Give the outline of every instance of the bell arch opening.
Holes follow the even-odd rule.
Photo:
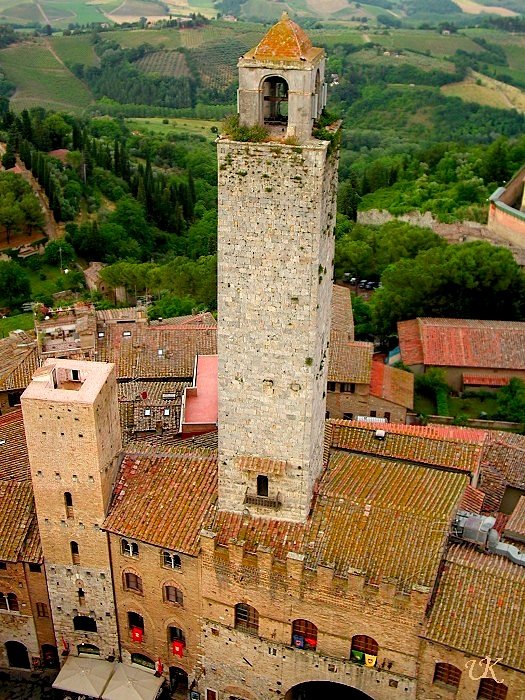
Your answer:
[[[286,126],[288,123],[288,99],[289,89],[287,81],[282,76],[270,76],[263,81],[262,88],[263,110],[263,123],[268,126]]]
[[[299,684],[293,687],[286,693],[285,700],[319,700],[322,698],[330,698],[330,700],[375,700],[370,696],[355,688],[339,683],[327,681],[312,681]]]

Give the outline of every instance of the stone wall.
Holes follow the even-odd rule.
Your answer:
[[[239,143],[222,140],[218,142],[219,176],[218,274],[219,418],[219,496],[221,509],[243,511],[246,488],[255,489],[255,477],[242,473],[234,459],[243,455],[266,457],[286,463],[285,472],[278,478],[270,477],[270,495],[280,493],[283,501],[280,518],[303,520],[308,511],[313,484],[321,469],[327,370],[326,352],[329,334],[338,160],[335,154],[329,157],[326,142],[313,142],[301,147],[272,143]]]
[[[28,651],[30,663],[32,658],[40,656],[39,644],[32,612],[29,591],[27,586],[23,563],[6,562],[6,569],[0,569],[0,591],[5,595],[12,592],[17,596],[19,610],[12,612],[0,610],[0,667],[9,667],[5,646],[6,642],[13,641],[23,643]]]

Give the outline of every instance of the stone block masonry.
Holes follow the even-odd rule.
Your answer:
[[[243,511],[246,493],[257,493],[257,468],[248,473],[239,468],[237,458],[245,456],[270,459],[286,466],[278,472],[268,473],[268,497],[282,503],[277,517],[302,521],[308,514],[314,483],[321,470],[332,284],[338,155],[328,153],[328,142],[312,140],[300,147],[274,143],[242,143],[223,140],[218,141],[219,177],[218,273],[219,327],[219,505],[222,510]],[[251,513],[276,516],[263,506],[250,504]]]

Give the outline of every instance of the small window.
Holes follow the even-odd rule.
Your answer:
[[[355,393],[355,383],[341,383],[340,386],[340,392],[343,393]]]
[[[80,565],[79,547],[77,542],[71,540],[70,544],[70,548],[71,552],[72,562],[75,565]]]
[[[66,513],[66,517],[69,519],[74,517],[73,501],[72,496],[70,492],[65,492],[64,495],[64,501]]]
[[[102,338],[105,337],[105,333],[103,331],[99,331],[98,334],[98,338]]]
[[[147,417],[151,416],[151,410],[150,408],[146,408],[145,410],[144,408],[144,416]]]
[[[330,415],[330,413],[331,412],[327,411],[325,413],[325,419],[329,419]]]
[[[0,561],[0,570],[6,570],[7,568],[7,563],[4,561]]]
[[[352,420],[353,418],[353,413],[344,413],[343,416],[344,419],[347,420]]]
[[[162,566],[173,569],[181,569],[181,560],[179,555],[166,551],[162,551]]]
[[[141,577],[133,573],[124,573],[124,589],[142,593],[143,590]]]
[[[164,416],[170,416],[170,410],[169,408],[165,408],[163,412]]]
[[[181,590],[175,587],[167,584],[164,588],[164,600],[167,602],[174,603],[183,606],[183,594]]]
[[[73,622],[74,630],[79,631],[93,632],[97,632],[97,624],[95,619],[91,617],[84,615],[78,615],[73,618]]]
[[[376,417],[377,413],[376,410],[371,410],[370,413],[370,417]]]
[[[376,662],[378,653],[378,644],[374,639],[365,635],[355,635],[352,639],[350,658],[354,662],[369,666],[374,666]],[[373,657],[368,659],[365,657]]]
[[[264,475],[257,475],[257,496],[268,497],[269,492],[268,487],[268,477]]]
[[[130,611],[128,613],[128,625],[130,630],[134,628],[139,629],[144,633],[144,622],[143,618],[140,614]]]
[[[169,639],[169,643],[177,641],[181,642],[185,645],[185,636],[183,630],[179,628],[171,625],[168,629]]]
[[[29,566],[29,571],[32,573],[41,573],[41,565],[37,563],[30,563]]]
[[[306,620],[300,619],[294,621],[292,627],[292,646],[303,649],[311,650],[315,650],[317,645],[317,627],[312,623]]]
[[[123,555],[133,557],[138,557],[139,553],[139,548],[137,543],[132,542],[122,539],[121,542],[121,551]]]
[[[391,418],[391,412],[389,412],[385,411],[384,416],[387,422],[390,422]]]
[[[504,683],[499,683],[491,678],[483,678],[480,683],[477,698],[485,700],[506,700],[508,689]]]
[[[122,336],[125,337],[131,337],[132,334],[131,331],[123,331]]]
[[[327,388],[329,392],[335,392],[336,390],[336,382],[328,382],[327,384]]]
[[[158,356],[161,357],[162,357],[164,352],[163,349],[158,349],[157,352]]]
[[[72,381],[80,381],[80,371],[77,369],[72,369],[71,372],[71,377]]]
[[[215,690],[208,688],[206,690],[206,700],[218,700],[218,692]]]
[[[251,634],[258,634],[259,619],[259,615],[257,610],[251,606],[243,603],[240,603],[235,606],[235,619],[234,624],[236,629],[240,629]]]
[[[461,670],[451,664],[445,663],[436,663],[435,669],[433,683],[442,683],[449,686],[457,688],[459,685],[461,677]]]
[[[49,612],[47,604],[43,603],[36,603],[37,616],[40,617],[49,617]]]
[[[19,605],[17,596],[13,593],[9,593],[5,594],[0,592],[0,610],[4,610],[12,612],[19,612]]]

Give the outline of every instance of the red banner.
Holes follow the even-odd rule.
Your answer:
[[[172,642],[172,650],[173,654],[178,656],[183,658],[183,654],[185,646],[184,642],[183,642],[179,640],[176,640]]]
[[[133,641],[136,642],[142,642],[143,638],[143,630],[140,628],[136,627],[132,627],[131,632],[131,636]]]

